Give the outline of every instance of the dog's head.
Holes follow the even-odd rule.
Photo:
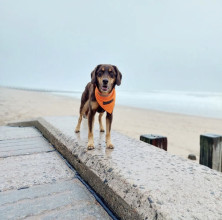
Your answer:
[[[116,66],[112,65],[102,64],[96,67],[91,74],[91,83],[96,84],[96,85],[100,92],[106,94],[110,93],[115,86],[116,85],[120,86],[119,85],[121,84],[122,76],[122,75]]]

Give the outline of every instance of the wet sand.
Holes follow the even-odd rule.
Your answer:
[[[168,152],[187,158],[188,154],[193,153],[199,157],[199,134],[210,133],[222,134],[222,119],[216,119],[168,113],[136,108],[121,106],[116,106],[114,110],[114,116],[112,125],[112,129],[120,132],[130,137],[138,139],[141,134],[157,134],[167,136],[168,140]],[[0,125],[5,125],[10,122],[22,120],[32,119],[37,117],[46,116],[78,115],[79,110],[80,100],[73,98],[64,96],[54,95],[50,93],[44,92],[27,91],[23,90],[11,89],[0,87]],[[73,131],[75,126],[73,125]]]

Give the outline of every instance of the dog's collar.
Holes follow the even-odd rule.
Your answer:
[[[109,94],[105,95],[103,95],[103,94],[99,92],[98,88],[96,86],[95,92],[95,96],[98,103],[104,110],[111,114],[113,111],[115,104],[116,93],[115,92],[115,88],[113,88],[113,89]]]

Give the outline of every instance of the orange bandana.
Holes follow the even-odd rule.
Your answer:
[[[95,92],[95,96],[98,103],[105,111],[111,114],[114,108],[115,104],[115,100],[116,96],[115,89],[114,89],[107,95],[102,95],[99,91],[97,87],[96,86]]]

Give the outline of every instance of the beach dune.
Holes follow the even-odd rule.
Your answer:
[[[168,141],[168,151],[169,153],[181,156],[185,158],[191,153],[197,155],[197,162],[199,158],[199,144],[200,134],[211,133],[222,134],[222,119],[207,118],[203,117],[189,116],[180,114],[168,113],[150,110],[116,105],[114,112],[114,117],[112,125],[112,129],[122,133],[132,138],[139,139],[141,134],[159,134],[167,137]],[[80,100],[74,98],[52,94],[47,92],[41,92],[29,91],[0,87],[0,125],[5,125],[10,122],[31,119],[43,116],[56,116],[69,115],[78,116],[79,110]],[[74,131],[75,125],[73,125],[73,133]],[[104,118],[103,116],[104,124],[105,122]]]

